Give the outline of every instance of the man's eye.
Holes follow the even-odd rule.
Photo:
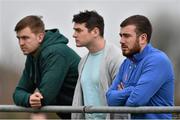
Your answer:
[[[129,37],[129,35],[124,35],[124,37]]]
[[[78,29],[77,32],[81,32],[83,30]]]
[[[24,40],[30,39],[28,38],[30,37],[25,37],[27,36],[21,38]]]

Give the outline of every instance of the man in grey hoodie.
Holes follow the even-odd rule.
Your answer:
[[[72,21],[74,22],[74,28],[73,26],[74,32],[73,36],[75,39],[77,48],[78,47],[85,47],[89,50],[88,54],[83,57],[80,62],[78,68],[79,76],[75,90],[73,101],[73,106],[106,106],[107,104],[105,94],[112,82],[112,81],[115,77],[118,69],[122,61],[122,57],[120,51],[120,49],[116,46],[107,42],[103,37],[104,33],[104,21],[102,17],[95,11],[85,11],[75,15],[74,16]],[[73,113],[71,117],[73,119],[104,119],[106,118],[106,114],[97,113],[91,114],[90,114]]]

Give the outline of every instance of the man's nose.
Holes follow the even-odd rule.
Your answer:
[[[19,39],[19,45],[23,45],[24,43],[25,42],[21,39]]]
[[[76,32],[73,33],[73,38],[76,38],[77,36]]]
[[[120,44],[126,43],[125,42],[125,41],[121,36],[120,40]]]

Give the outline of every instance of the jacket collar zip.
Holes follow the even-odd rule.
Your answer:
[[[133,63],[137,63],[141,61],[147,54],[151,46],[151,44],[147,44],[145,48],[143,49],[144,50],[139,53],[134,54],[130,59]]]

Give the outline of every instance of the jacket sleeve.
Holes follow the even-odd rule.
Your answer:
[[[22,75],[20,80],[13,94],[13,99],[15,104],[20,106],[29,107],[30,107],[29,100],[29,96],[33,93],[35,89],[35,85],[33,85],[33,83],[30,78],[29,75],[30,77],[30,71],[31,67],[29,63],[29,59],[27,57],[26,61],[25,68]]]
[[[149,56],[147,60],[146,60],[142,69],[142,74],[137,84],[133,90],[127,101],[125,105],[128,106],[140,106],[147,105],[147,104],[150,100],[152,96],[156,94],[156,93],[160,88],[166,81],[169,77],[168,75],[169,73],[169,63],[163,57],[151,56],[150,58]]]
[[[42,104],[45,105],[55,104],[56,102],[56,98],[59,93],[60,90],[65,78],[68,71],[69,67],[68,59],[63,55],[55,53],[52,52],[44,56],[41,61],[40,66],[41,64],[40,70],[41,68],[41,82],[39,88],[39,90],[43,96]]]
[[[123,89],[124,90],[118,90],[118,84],[120,84],[122,80],[122,76],[121,72],[122,66],[121,67],[115,79],[114,79],[112,84],[106,94],[107,101],[109,106],[117,106],[124,105],[126,101],[134,87],[131,86]]]

